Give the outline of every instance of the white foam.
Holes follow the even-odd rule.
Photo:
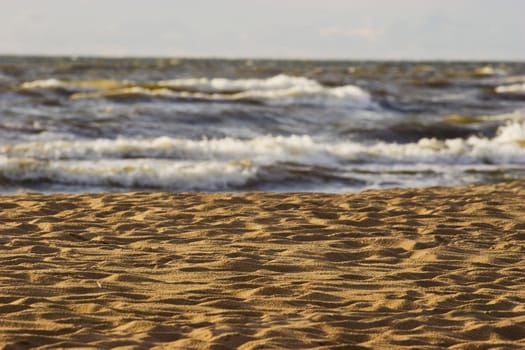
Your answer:
[[[134,187],[146,187],[189,190],[223,190],[243,185],[253,174],[256,170],[247,163],[239,162],[219,162],[215,161],[203,162],[171,162],[151,159],[131,160],[124,160],[74,161],[60,161],[50,162],[27,159],[5,159],[0,159],[0,174],[5,178],[18,181],[49,181],[55,183],[78,185]]]
[[[316,81],[303,77],[295,77],[281,74],[276,76],[265,79],[236,79],[214,78],[200,78],[178,79],[160,81],[158,85],[176,88],[190,89],[193,91],[199,91],[208,93],[235,92],[253,90],[279,90],[288,89],[296,87],[302,87],[306,89],[320,86]]]
[[[207,99],[226,100],[259,100],[272,104],[296,104],[319,105],[340,105],[358,107],[372,107],[371,97],[368,92],[354,85],[348,85],[337,87],[325,87],[314,80],[303,77],[294,77],[282,74],[266,79],[238,79],[234,80],[221,78],[210,79],[206,78],[196,79],[178,79],[158,82],[160,86],[190,90],[184,96]]]
[[[499,94],[525,94],[525,82],[521,84],[502,85],[495,87],[494,91]]]
[[[288,137],[267,135],[247,140],[232,138],[191,140],[166,137],[161,137],[150,139],[131,139],[127,138],[87,140],[83,141],[47,141],[23,143],[0,146],[0,153],[10,157],[29,157],[40,160],[82,160],[111,158],[115,159],[138,158],[166,158],[179,160],[190,159],[202,160],[206,159],[239,160],[255,157],[260,160],[276,161],[285,160],[303,160],[325,151],[323,143],[315,143],[311,137],[294,135]]]
[[[277,105],[298,105],[343,106],[357,108],[371,108],[376,106],[372,101],[369,93],[359,87],[352,85],[348,85],[336,87],[326,87],[314,80],[303,77],[294,77],[282,74],[266,79],[251,79],[199,78],[179,79],[139,84],[128,81],[99,80],[91,81],[72,81],[68,82],[56,79],[37,80],[23,83],[19,86],[23,89],[51,89],[62,88],[71,90],[71,99],[94,99],[107,97],[134,96],[168,97],[183,99],[196,99],[214,101],[258,101],[262,103]]]
[[[62,80],[54,78],[45,79],[30,81],[20,84],[20,88],[29,90],[34,89],[49,89],[64,88],[73,91],[100,91],[116,89],[134,85],[133,82],[126,80],[119,81],[119,80],[104,79],[94,80]]]
[[[525,121],[510,121],[498,129],[497,135],[493,138],[474,136],[464,139],[459,138],[443,140],[432,138],[424,138],[415,143],[404,144],[380,142],[373,144],[366,144],[349,141],[323,142],[306,135],[278,136],[265,135],[249,139],[226,138],[193,140],[168,137],[162,137],[147,139],[135,139],[125,138],[76,141],[47,141],[13,144],[0,146],[0,153],[8,157],[23,157],[41,160],[62,160],[73,159],[80,160],[148,158],[183,160],[232,160],[251,159],[260,162],[292,161],[304,163],[315,163],[332,164],[361,159],[370,161],[391,160],[406,162],[450,163],[463,162],[471,163],[479,161],[482,154],[490,155],[490,161],[496,163],[504,162],[514,159],[523,160],[525,149],[518,144],[525,139]]]
[[[237,188],[268,173],[260,173],[261,169],[279,169],[284,164],[297,164],[308,167],[321,167],[339,172],[358,166],[381,167],[401,167],[418,171],[422,169],[439,170],[444,172],[464,166],[475,168],[492,164],[499,167],[523,167],[525,163],[525,121],[510,121],[499,128],[497,135],[492,138],[473,136],[466,139],[455,139],[439,140],[432,138],[424,138],[414,143],[401,144],[381,142],[368,144],[351,141],[321,141],[308,136],[262,136],[249,139],[226,138],[193,140],[164,137],[148,139],[131,139],[125,138],[76,141],[43,141],[0,146],[0,175],[12,181],[29,180],[37,181],[46,180],[59,183],[95,185],[115,185],[127,187],[148,187],[171,188],[182,190],[225,190]]]
[[[219,101],[246,102],[256,101],[271,105],[297,105],[320,106],[333,106],[357,108],[375,108],[378,106],[373,103],[369,94],[358,87],[350,85],[333,88],[327,88],[320,86],[314,87],[310,87],[298,86],[285,89],[269,90],[251,90],[229,94],[221,93],[211,93],[184,91],[173,91],[166,88],[159,88],[149,89],[141,87],[136,87],[122,88],[105,91],[89,92],[81,92],[70,95],[72,100],[80,99],[125,96],[141,96],[162,97],[182,99],[195,99],[209,101]]]
[[[525,140],[525,121],[508,121],[505,126],[499,128],[497,135],[493,140],[495,143],[502,144],[513,143]]]
[[[38,89],[43,88],[41,89],[59,88],[66,87],[69,85],[65,82],[54,78],[38,80],[33,81],[25,82],[20,85],[20,88],[25,89]]]
[[[71,95],[70,99],[74,100],[85,99],[92,99],[106,97],[131,96],[135,96],[170,97],[179,97],[168,89],[162,88],[149,89],[138,86],[131,86],[133,87],[116,88],[108,90],[100,91],[96,91],[78,92]]]
[[[500,68],[494,68],[494,67],[490,65],[485,65],[487,66],[480,67],[475,70],[475,75],[482,76],[484,76],[505,75],[506,71]]]

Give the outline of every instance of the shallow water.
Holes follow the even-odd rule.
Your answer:
[[[356,191],[368,188],[404,187],[496,182],[525,176],[525,63],[389,62],[206,60],[0,57],[0,192],[9,193],[18,191],[65,192],[149,190],[202,191]]]

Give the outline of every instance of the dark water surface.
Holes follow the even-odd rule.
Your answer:
[[[51,192],[61,191],[74,192],[136,190],[218,191],[353,191],[372,188],[488,183],[525,176],[525,63],[483,62],[395,62],[143,59],[0,57],[0,192],[9,193],[24,190]]]

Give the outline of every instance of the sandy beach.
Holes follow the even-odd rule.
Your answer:
[[[219,194],[188,193],[22,194],[2,197],[0,201],[0,302],[0,341],[4,349],[80,347],[98,349],[110,348],[129,349],[381,349],[390,348],[423,349],[516,349],[525,347],[525,182],[510,182],[493,185],[446,188],[376,190],[355,194],[275,193]]]

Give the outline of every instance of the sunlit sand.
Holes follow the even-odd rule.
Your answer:
[[[0,215],[1,227],[0,340],[5,346],[55,348],[75,346],[107,348],[264,349],[401,348],[517,348],[525,345],[525,285],[524,262],[525,218],[525,193],[523,181],[502,184],[456,188],[407,189],[372,191],[348,195],[252,193],[246,194],[192,194],[148,193],[56,195],[24,194],[2,197]]]

